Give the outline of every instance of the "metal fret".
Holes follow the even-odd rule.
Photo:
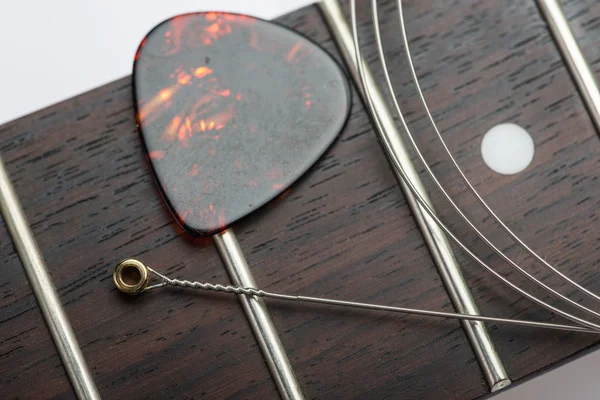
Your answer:
[[[272,322],[264,301],[257,296],[240,293],[239,299],[278,389],[281,397],[286,400],[299,400],[304,399],[301,389],[289,360]],[[213,236],[217,248],[233,283],[238,286],[252,287],[256,284],[235,235],[233,230],[229,228]]]
[[[362,87],[359,68],[363,68],[370,96],[361,89],[361,94],[366,102],[368,96],[374,104],[373,110],[381,122],[381,129],[377,133],[390,142],[392,151],[413,185],[427,205],[431,207],[431,203],[405,145],[396,126],[391,113],[384,100],[366,63],[362,59],[359,67],[354,49],[355,41],[337,0],[325,0],[319,4],[334,38],[342,53],[358,89]],[[465,280],[445,234],[419,203],[398,170],[394,169],[395,174],[411,208],[450,296],[455,307],[461,314],[481,315]],[[508,386],[511,382],[485,326],[482,322],[473,322],[464,320],[462,324],[478,359],[491,390],[495,391]]]
[[[1,158],[0,159],[0,211],[1,211],[34,293],[77,397],[82,400],[99,400],[100,396],[95,385],[67,316],[63,308],[42,256],[27,222],[24,213]]]
[[[570,28],[566,17],[557,0],[536,0],[548,24],[550,30],[562,54],[570,73],[573,78],[586,106],[597,131],[600,135],[600,91],[596,80]]]

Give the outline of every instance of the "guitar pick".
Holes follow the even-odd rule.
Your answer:
[[[142,41],[135,58],[133,80],[137,123],[152,170],[172,213],[185,231],[195,236],[209,236],[222,230],[279,195],[311,167],[332,143],[347,121],[351,102],[347,77],[331,56],[310,40],[280,25],[244,15],[209,12],[177,16],[158,25]]]

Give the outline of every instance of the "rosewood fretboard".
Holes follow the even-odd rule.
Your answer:
[[[101,393],[105,399],[277,398],[277,392],[241,308],[234,297],[172,290],[135,298],[118,295],[111,282],[111,269],[121,258],[137,256],[173,276],[227,283],[228,279],[217,252],[208,240],[192,240],[180,231],[159,197],[141,149],[134,116],[130,78],[125,78],[0,127],[0,150]],[[534,1],[466,1],[406,1],[407,26],[421,83],[444,136],[472,182],[502,218],[535,249],[587,288],[599,293],[599,168],[600,140]],[[449,311],[454,310],[356,92],[350,121],[331,149],[290,191],[235,226],[241,245],[261,287],[268,290]],[[459,322],[271,302],[267,304],[307,398],[416,399],[471,399],[485,395],[489,390]],[[0,226],[0,322],[0,387],[5,398],[74,398],[71,388],[3,222]],[[420,109],[402,54],[394,1],[381,2],[384,40],[389,47],[391,73],[409,121],[435,171],[459,203],[508,254],[564,293],[577,296],[534,264],[495,227],[453,174]],[[511,379],[518,381],[596,344],[596,336],[489,325],[491,334]],[[500,122],[516,122],[530,131],[537,147],[534,161],[525,172],[509,177],[497,175],[485,166],[478,151],[483,133]],[[483,314],[564,322],[507,289],[457,251],[464,271]],[[600,54],[600,5],[590,0],[574,0],[562,3],[585,54],[595,68]],[[279,21],[310,37],[341,59],[317,7],[311,6],[281,17]],[[444,205],[436,191],[430,192],[442,217],[490,264],[538,295],[543,296],[484,247]],[[367,24],[363,26],[366,57],[375,55]],[[360,20],[366,20],[366,7],[361,6]]]

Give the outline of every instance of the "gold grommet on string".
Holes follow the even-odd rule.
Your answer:
[[[150,280],[150,276],[148,268],[143,263],[136,259],[130,258],[122,261],[116,266],[113,272],[113,280],[117,288],[122,292],[131,295],[135,295],[144,291],[148,285]]]

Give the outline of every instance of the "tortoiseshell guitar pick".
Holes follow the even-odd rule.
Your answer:
[[[194,236],[209,236],[225,228],[277,196],[302,175],[327,149],[341,130],[348,116],[351,102],[347,78],[332,57],[310,40],[282,26],[244,15],[210,12],[181,15],[161,23],[148,34],[141,44],[136,55],[133,77],[137,122],[153,171],[169,207],[183,229]]]

